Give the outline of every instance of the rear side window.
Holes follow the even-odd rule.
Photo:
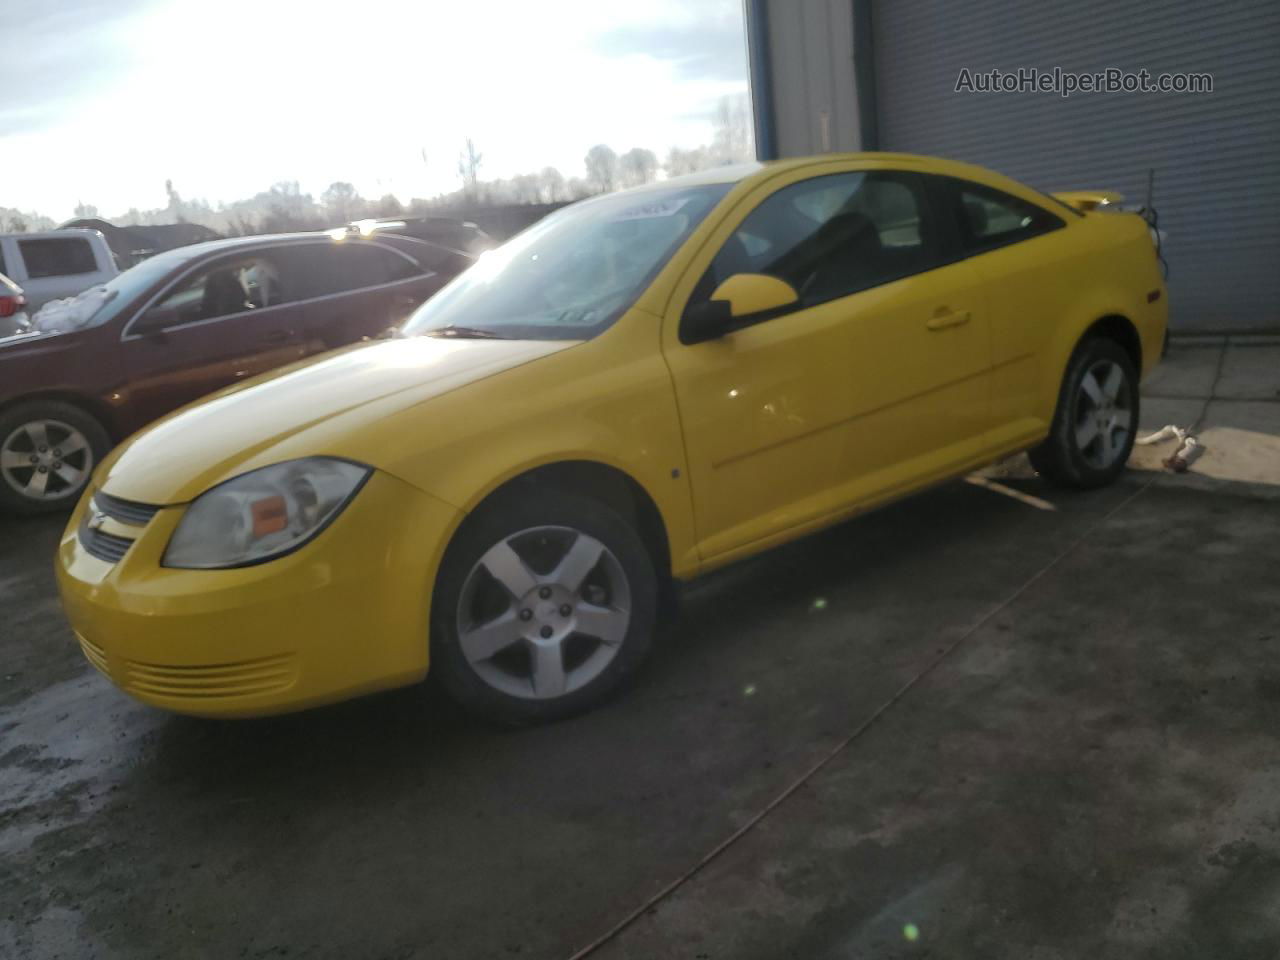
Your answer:
[[[54,238],[19,239],[18,245],[28,276],[33,279],[58,276],[94,273],[98,270],[90,243],[84,238]]]
[[[422,275],[422,268],[400,255],[383,247],[355,241],[327,244],[310,244],[284,248],[278,252],[293,279],[293,299],[307,299],[359,290]]]
[[[1037,236],[1062,226],[1063,220],[1034,204],[986,186],[956,180],[951,182],[952,207],[957,217],[961,241],[967,253],[981,252]]]
[[[356,289],[394,282],[420,275],[423,271],[404,257],[384,247],[359,243],[347,243],[336,246],[339,273],[344,289]]]

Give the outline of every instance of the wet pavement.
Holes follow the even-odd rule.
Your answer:
[[[1182,477],[1155,472],[1170,446],[1140,449],[1124,482],[1098,493],[1065,493],[1045,485],[1014,461],[723,571],[692,586],[637,685],[593,714],[539,729],[500,733],[466,720],[426,686],[296,716],[259,721],[211,722],[169,716],[128,701],[84,662],[56,606],[50,560],[61,522],[0,520],[0,957],[569,957],[634,917],[590,955],[627,958],[1156,957],[1273,958],[1280,954],[1280,392],[1280,346],[1207,344],[1177,346],[1147,390],[1145,426],[1200,420],[1207,453]]]

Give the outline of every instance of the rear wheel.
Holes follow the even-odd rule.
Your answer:
[[[14,406],[0,415],[0,508],[22,514],[34,514],[71,509],[88,482],[93,469],[110,448],[109,436],[97,420],[74,405],[59,401],[32,401]]]
[[[1133,446],[1139,413],[1139,396],[1136,371],[1127,351],[1112,339],[1094,337],[1083,341],[1072,356],[1062,386],[1049,437],[1029,454],[1033,466],[1046,478],[1061,485],[1088,488],[1098,487],[1114,481],[1123,470]]]
[[[528,723],[564,717],[597,703],[635,672],[650,648],[657,601],[657,581],[650,556],[636,531],[616,512],[596,501],[543,490],[519,499],[509,498],[482,509],[465,524],[445,557],[433,607],[432,671],[448,692],[468,710],[505,723]]]

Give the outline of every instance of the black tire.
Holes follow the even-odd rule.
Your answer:
[[[38,467],[0,465],[0,510],[21,515],[30,515],[68,511],[76,504],[94,469],[110,449],[111,443],[106,430],[98,420],[74,404],[52,400],[35,400],[20,403],[0,413],[0,455],[11,442],[26,453],[30,436],[14,434],[30,424],[46,421],[54,425],[49,441],[57,443],[59,436],[66,437],[68,428],[78,432],[88,444],[82,450],[68,454],[65,464],[80,475],[76,482],[68,484],[54,468],[56,462],[61,470],[62,462],[57,460],[45,466],[47,498],[37,498],[24,493],[19,487]],[[39,451],[30,449],[30,456],[46,456]]]
[[[1068,364],[1061,388],[1049,436],[1043,443],[1029,452],[1031,463],[1042,476],[1058,485],[1079,488],[1097,488],[1114,482],[1124,470],[1133,446],[1139,421],[1140,403],[1137,374],[1132,360],[1126,350],[1114,340],[1104,337],[1088,337],[1078,345]],[[1082,448],[1077,431],[1080,427],[1087,430],[1093,403],[1084,385],[1086,376],[1098,369],[1111,369],[1111,364],[1122,372],[1123,378],[1113,404],[1113,410],[1128,415],[1129,423],[1122,436],[1118,428],[1100,431],[1115,439],[1114,452],[1101,464],[1096,439]]]
[[[505,725],[524,725],[563,718],[580,712],[600,702],[636,673],[650,651],[659,599],[658,581],[651,557],[637,531],[613,509],[596,500],[552,490],[530,490],[519,495],[509,495],[481,508],[464,522],[447,551],[436,584],[432,611],[431,678],[468,712]],[[601,672],[576,689],[542,700],[501,690],[485,679],[464,653],[459,628],[465,586],[487,551],[521,532],[539,528],[564,528],[595,539],[609,551],[612,574],[625,576],[629,595],[629,617],[621,642],[610,646],[613,655]],[[535,639],[518,640],[509,650],[529,661],[531,687]],[[514,593],[499,591],[513,613],[529,604],[514,600]],[[604,589],[583,583],[581,591]],[[562,666],[570,661],[565,651],[560,660]],[[598,566],[590,576],[603,576]],[[468,594],[467,603],[475,603],[473,594]]]

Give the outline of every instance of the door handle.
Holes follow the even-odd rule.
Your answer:
[[[936,331],[968,323],[972,317],[970,311],[948,311],[936,313],[934,317],[928,321],[926,325],[929,330]]]

